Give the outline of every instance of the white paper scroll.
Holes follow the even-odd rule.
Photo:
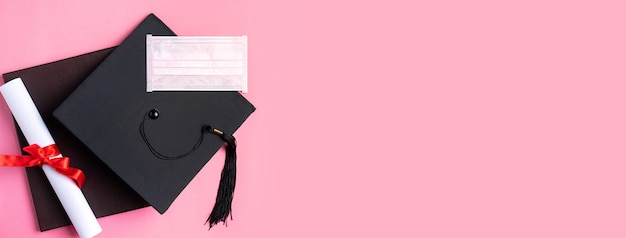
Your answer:
[[[0,87],[0,91],[8,105],[13,115],[29,144],[37,144],[42,148],[55,143],[47,128],[32,99],[21,79],[17,78],[6,83]],[[90,238],[100,233],[102,230],[94,214],[80,189],[73,180],[59,173],[51,167],[47,165],[43,165],[43,170],[77,232],[81,238]]]

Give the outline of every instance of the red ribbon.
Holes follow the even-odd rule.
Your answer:
[[[32,156],[0,155],[0,166],[8,166],[25,167],[42,166],[46,164],[50,166],[60,173],[74,180],[81,189],[85,179],[85,175],[81,170],[70,167],[70,159],[66,157],[53,158],[56,156],[60,155],[60,151],[55,144],[50,145],[43,148],[36,144],[23,147],[23,150]]]

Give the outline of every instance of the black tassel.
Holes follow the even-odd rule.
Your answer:
[[[226,151],[226,156],[223,170],[222,171],[221,177],[215,204],[213,209],[209,217],[205,223],[209,223],[209,229],[220,222],[223,222],[226,226],[226,219],[230,216],[232,221],[231,208],[236,179],[236,162],[237,158],[236,153],[236,139],[231,135],[227,135],[217,129],[207,126],[206,129],[210,132],[220,136],[226,143],[225,149]]]
[[[211,133],[219,136],[225,143],[226,157],[224,167],[222,171],[221,177],[215,204],[213,209],[205,224],[209,223],[209,229],[222,221],[226,226],[226,221],[229,216],[232,218],[231,209],[236,179],[236,162],[237,158],[236,153],[236,147],[237,147],[235,138],[231,135],[226,134],[220,130],[208,125],[204,125],[202,128],[203,132],[191,150],[183,154],[175,156],[171,156],[165,155],[157,151],[150,143],[146,135],[144,125],[148,117],[149,118],[155,120],[159,117],[159,110],[153,109],[145,115],[143,120],[140,125],[140,133],[144,141],[150,150],[157,158],[165,160],[175,160],[183,158],[195,151],[203,142],[205,133]]]

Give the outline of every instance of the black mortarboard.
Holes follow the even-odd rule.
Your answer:
[[[68,130],[52,117],[52,112],[111,52],[114,48],[110,48],[46,64],[3,74],[5,82],[21,77],[48,128],[64,156],[71,158],[71,166],[83,170],[88,175],[82,190],[94,213],[98,217],[106,216],[148,206],[148,204],[74,136]],[[57,197],[40,167],[39,166],[26,168],[31,193],[38,220],[40,230],[44,231],[71,224]],[[17,125],[16,128],[21,148],[29,145]]]
[[[109,167],[160,213],[164,213],[180,193],[213,155],[226,143],[226,160],[219,188],[215,207],[209,219],[211,225],[225,220],[229,213],[235,179],[235,141],[232,135],[256,108],[237,92],[146,92],[146,34],[166,36],[176,35],[159,19],[151,14],[90,74],[53,114],[63,124]]]

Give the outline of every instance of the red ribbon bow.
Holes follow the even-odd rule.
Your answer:
[[[46,164],[50,166],[60,173],[74,180],[81,189],[85,179],[85,175],[81,170],[70,167],[70,159],[66,157],[53,158],[61,154],[56,144],[54,144],[41,148],[38,144],[33,144],[23,148],[22,150],[32,155],[30,156],[0,155],[0,166],[8,166],[25,167],[42,166]]]

